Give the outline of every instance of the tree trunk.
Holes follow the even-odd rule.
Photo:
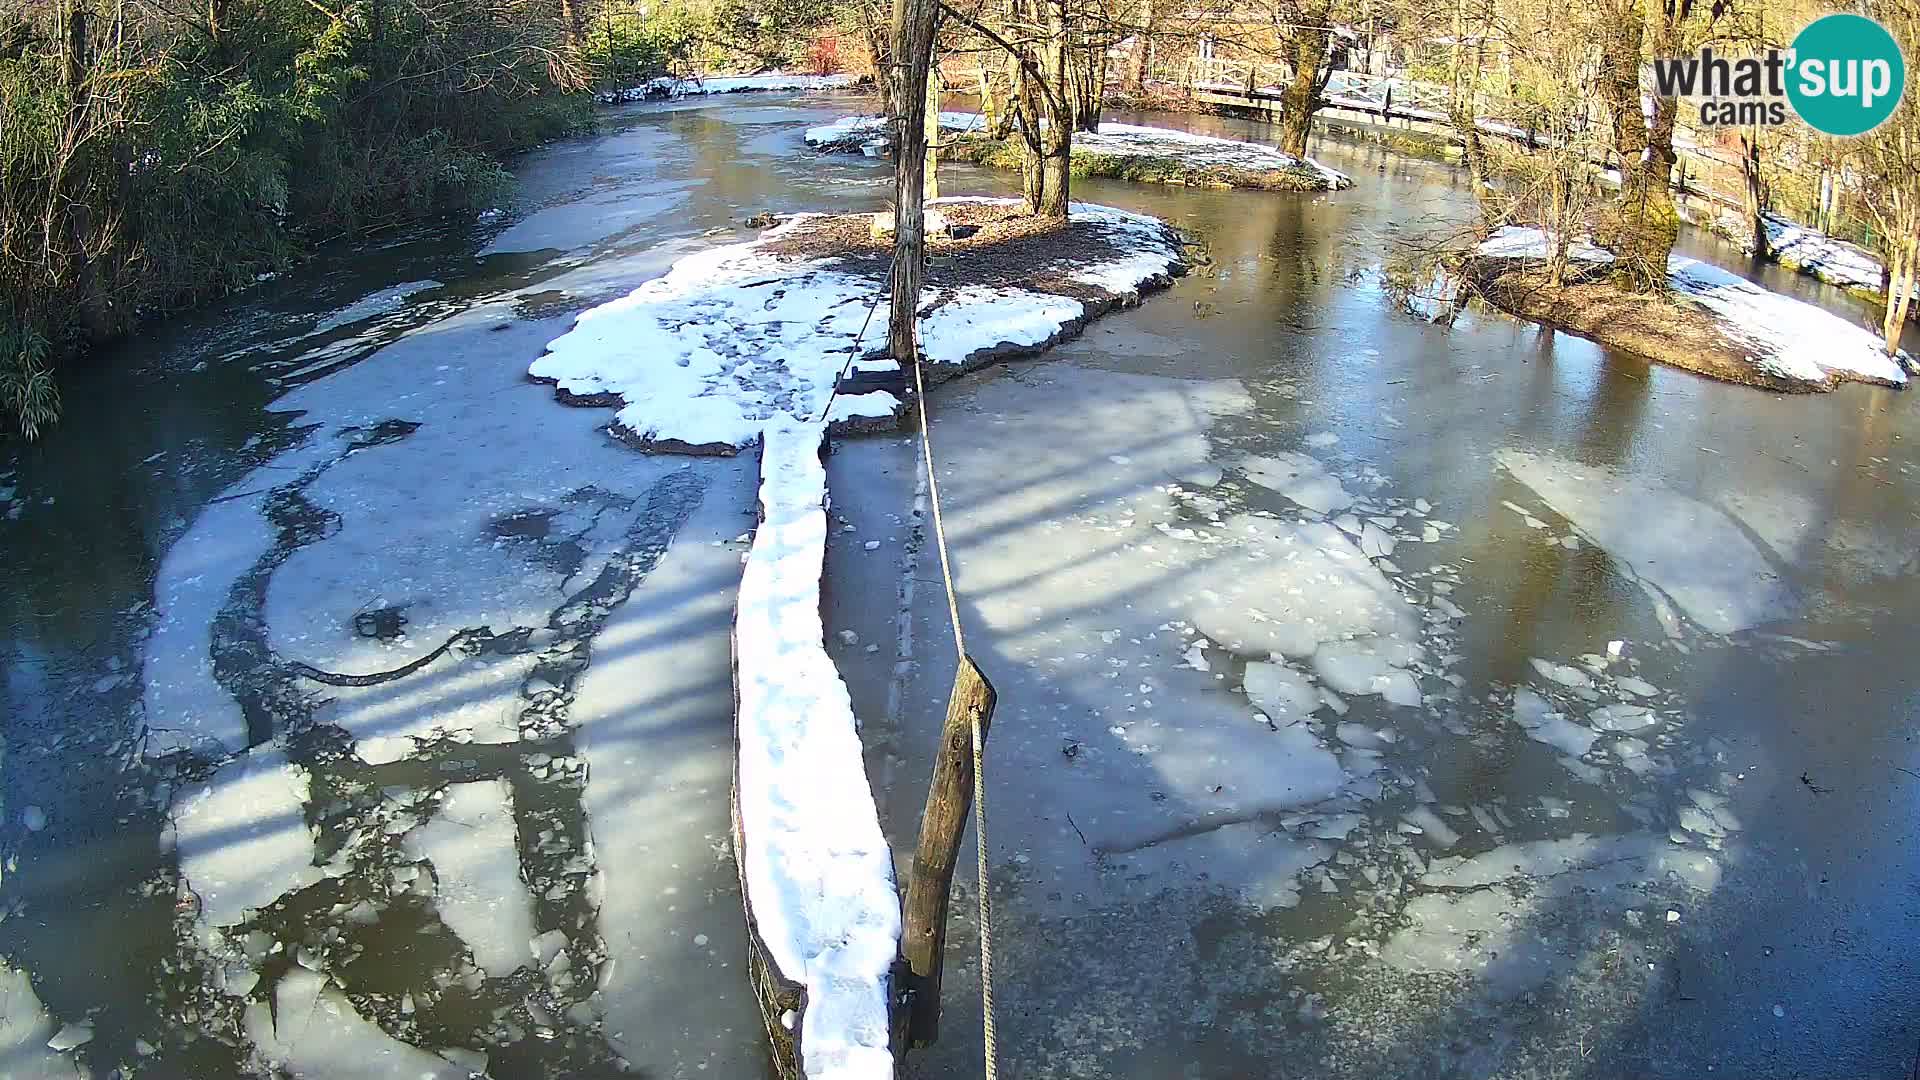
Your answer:
[[[938,168],[939,120],[939,107],[941,84],[937,60],[930,63],[927,84],[924,125],[926,148],[923,191],[925,200],[930,201],[939,198]]]
[[[559,8],[567,46],[576,50],[580,48],[584,41],[583,16],[578,0],[559,0]]]
[[[1767,258],[1770,252],[1764,218],[1766,200],[1761,178],[1759,133],[1756,127],[1751,134],[1743,133],[1740,137],[1742,151],[1741,166],[1743,185],[1744,205],[1753,253],[1757,258]]]
[[[1070,159],[1071,137],[1075,124],[1070,79],[1065,0],[1039,0],[1045,17],[1046,39],[1042,47],[1042,70],[1044,85],[1040,88],[1046,114],[1041,135],[1041,192],[1037,212],[1042,218],[1065,219],[1068,215],[1070,188]]]
[[[1484,27],[1476,34],[1470,67],[1461,44],[1466,34],[1466,0],[1456,0],[1453,22],[1452,76],[1449,100],[1449,120],[1462,142],[1464,160],[1468,167],[1471,188],[1486,224],[1491,226],[1492,190],[1487,181],[1486,156],[1477,122],[1479,81],[1484,62]]]
[[[1291,69],[1291,76],[1281,95],[1282,112],[1279,149],[1297,157],[1305,157],[1312,118],[1320,103],[1319,94],[1324,85],[1323,70],[1327,68],[1328,45],[1331,36],[1330,3],[1302,5],[1298,13],[1299,22],[1283,29],[1284,55]]]
[[[1128,90],[1135,95],[1144,95],[1146,80],[1150,64],[1153,45],[1152,32],[1154,17],[1154,0],[1141,0],[1141,7],[1139,27],[1135,37],[1135,45],[1128,80]]]
[[[900,112],[895,124],[895,228],[888,353],[903,366],[917,362],[916,325],[925,249],[923,196],[928,149],[925,116],[938,8],[935,0],[895,0],[892,25],[892,53],[899,70],[895,85]]]
[[[1910,227],[1909,234],[1901,242],[1891,245],[1889,250],[1887,303],[1883,323],[1883,336],[1889,356],[1898,353],[1905,322],[1911,305],[1916,279],[1916,271],[1920,269],[1920,223]]]
[[[1639,76],[1645,28],[1631,0],[1609,0],[1602,26],[1599,92],[1609,114],[1621,178],[1616,219],[1610,240],[1616,252],[1622,284],[1634,291],[1652,292],[1666,289],[1666,261],[1679,232],[1669,182],[1672,101],[1668,100],[1665,151],[1655,145],[1642,109]],[[1658,106],[1654,134],[1659,134]]]

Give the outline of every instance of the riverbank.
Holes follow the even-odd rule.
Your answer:
[[[847,74],[810,75],[772,72],[754,75],[701,77],[659,76],[631,87],[595,93],[595,100],[602,105],[653,100],[672,100],[687,97],[741,93],[786,91],[790,92],[850,89],[869,81],[864,77]]]
[[[1327,191],[1351,187],[1351,178],[1307,158],[1299,158],[1262,143],[1212,137],[1163,128],[1103,122],[1095,132],[1073,132],[1070,167],[1074,176],[1198,187],[1282,191]],[[941,112],[942,158],[1004,169],[1019,169],[1022,157],[1022,146],[1012,137],[995,137],[985,131],[985,118],[976,113]],[[834,123],[807,130],[807,145],[826,152],[881,153],[887,145],[886,121],[881,117],[848,117]]]
[[[1669,257],[1669,294],[1663,297],[1627,292],[1604,276],[1615,256],[1589,243],[1576,243],[1568,250],[1569,271],[1560,285],[1551,284],[1545,267],[1549,238],[1538,229],[1507,226],[1476,248],[1464,271],[1474,290],[1502,310],[1656,361],[1718,379],[1781,392],[1823,392],[1849,381],[1902,388],[1907,382],[1908,355],[1888,358],[1874,334],[1822,309],[1760,287],[1726,271],[1683,256]]]

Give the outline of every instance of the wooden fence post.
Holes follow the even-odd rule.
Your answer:
[[[902,956],[908,968],[907,982],[911,997],[907,1034],[911,1046],[927,1046],[938,1037],[942,967],[952,877],[973,799],[974,769],[972,730],[977,719],[982,741],[986,738],[996,700],[994,689],[969,656],[963,657],[956,675],[937,754],[903,910]]]

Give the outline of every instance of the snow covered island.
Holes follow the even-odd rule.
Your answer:
[[[820,587],[828,531],[823,443],[830,429],[889,427],[906,411],[905,388],[836,391],[844,369],[857,379],[900,374],[895,363],[871,351],[884,341],[891,238],[878,238],[874,216],[805,214],[792,217],[755,240],[691,255],[629,295],[587,311],[530,366],[533,379],[554,383],[563,402],[620,406],[612,430],[645,450],[706,454],[760,447],[760,520],[742,571],[734,619],[734,680],[737,704],[733,842],[749,929],[749,973],[781,1072],[814,1080],[892,1080],[890,979],[902,927],[891,854],[879,823],[848,690],[824,647]],[[923,349],[941,378],[1011,355],[1036,352],[1079,331],[1091,318],[1164,285],[1185,270],[1178,234],[1155,218],[1078,203],[1065,223],[1025,217],[1014,200],[948,199],[929,210],[946,234],[934,240],[920,323]]]
[[[1877,334],[1824,309],[1766,289],[1725,270],[1676,254],[1668,259],[1669,301],[1622,291],[1603,277],[1615,256],[1585,239],[1569,245],[1567,282],[1550,287],[1542,267],[1548,255],[1549,235],[1536,227],[1505,226],[1478,246],[1469,259],[1467,275],[1478,293],[1505,310],[1654,360],[1720,379],[1786,392],[1828,391],[1848,381],[1904,387],[1914,359],[1903,352],[1890,358]]]
[[[871,214],[793,216],[755,240],[696,253],[625,297],[586,311],[529,369],[532,379],[553,384],[563,403],[619,407],[612,429],[626,441],[651,450],[727,454],[752,445],[775,418],[825,423],[838,430],[891,428],[904,412],[904,401],[890,390],[833,394],[844,368],[855,380],[899,373],[893,362],[879,355],[889,315],[885,294],[891,240],[875,238]],[[1179,237],[1158,219],[1092,204],[1074,204],[1066,224],[1023,217],[1015,200],[960,198],[932,203],[954,234],[933,239],[922,308],[921,340],[937,381],[1002,357],[1032,353],[1078,333],[1088,320],[1166,284],[1185,270]]]
[[[1074,132],[1070,164],[1075,175],[1202,187],[1303,191],[1343,189],[1352,185],[1350,178],[1311,159],[1296,157],[1264,144],[1200,135],[1169,129],[1102,122],[1096,132]],[[1020,148],[1013,139],[992,137],[979,113],[941,112],[940,128],[953,136],[941,152],[948,159],[1012,169],[1020,166]],[[854,116],[808,130],[804,138],[811,147],[828,152],[883,153],[889,140],[884,116]]]

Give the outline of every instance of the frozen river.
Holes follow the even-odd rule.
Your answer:
[[[1011,1074],[1038,1077],[1905,1076],[1920,1038],[1915,712],[1915,410],[1905,394],[1855,385],[1826,396],[1781,398],[1648,365],[1488,313],[1440,329],[1396,312],[1381,287],[1381,255],[1398,235],[1468,212],[1464,180],[1442,166],[1326,141],[1314,153],[1357,183],[1332,195],[1208,192],[1085,181],[1078,196],[1166,217],[1207,243],[1212,264],[1069,346],[937,390],[935,434],[969,646],[1001,691],[991,750],[1001,1046]],[[0,456],[0,708],[5,711],[0,1076],[451,1076],[761,1076],[727,824],[730,753],[729,611],[752,512],[751,462],[640,455],[605,436],[606,410],[564,408],[524,370],[579,310],[623,293],[691,250],[741,237],[755,212],[883,207],[884,165],[805,151],[801,130],[850,111],[852,98],[755,98],[609,110],[607,133],[530,155],[517,202],[495,222],[327,256],[206,316],[160,326],[72,382],[68,420],[43,443]],[[910,848],[952,652],[907,440],[845,441],[829,463],[838,527],[827,556],[827,631],[865,724],[870,772],[896,852]],[[942,1044],[908,1058],[911,1076],[978,1076],[974,928],[956,924]],[[1766,268],[1757,277],[1861,320],[1868,312],[1836,290]],[[1006,190],[1008,175],[946,169],[947,193]],[[1749,272],[1718,242],[1689,236],[1690,254]],[[1226,134],[1259,129],[1205,118],[1160,118]]]

